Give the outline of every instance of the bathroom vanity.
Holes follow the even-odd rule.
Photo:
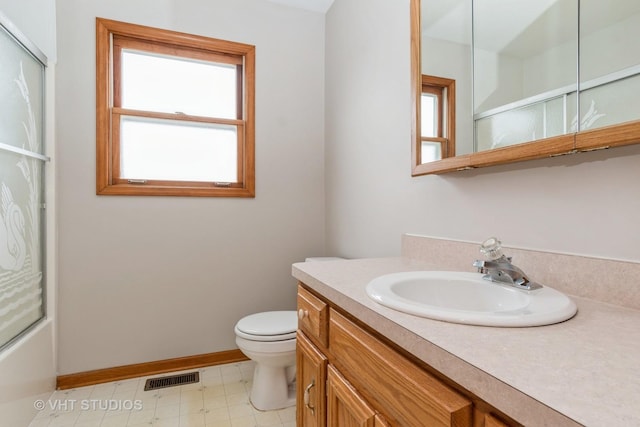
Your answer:
[[[386,339],[365,326],[361,326],[338,307],[318,296],[300,284],[298,290],[299,331],[297,336],[298,400],[297,422],[299,426],[389,426],[386,420],[393,420],[393,425],[410,426],[498,426],[519,425],[512,421],[505,423],[493,414],[498,411],[463,391],[459,391],[444,378],[407,354]]]
[[[640,417],[635,410],[640,402],[640,382],[635,365],[640,356],[637,334],[640,311],[573,296],[579,308],[577,316],[566,322],[541,327],[503,328],[463,325],[423,318],[399,312],[380,305],[368,298],[365,289],[368,282],[381,275],[403,271],[434,270],[443,267],[420,260],[402,257],[293,264],[293,276],[298,279],[298,304],[299,326],[297,338],[297,422],[299,427],[332,426],[461,426],[478,427],[517,426],[561,426],[598,425],[617,426],[640,425]]]

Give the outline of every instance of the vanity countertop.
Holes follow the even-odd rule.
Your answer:
[[[390,309],[376,303],[367,296],[365,289],[368,282],[379,275],[411,270],[439,270],[434,265],[408,258],[376,258],[299,263],[292,265],[293,276],[312,289],[477,396],[527,426],[640,426],[640,311],[621,307],[584,298],[572,297],[578,306],[577,316],[565,322],[541,327],[517,328],[501,328],[463,325],[421,318]]]

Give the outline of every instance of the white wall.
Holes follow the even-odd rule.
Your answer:
[[[628,15],[624,20],[619,21],[582,38],[580,59],[581,63],[581,80],[588,80],[629,67],[637,65],[640,60],[640,46],[636,43],[630,41],[637,40],[640,35],[640,14]]]
[[[14,344],[0,353],[0,427],[26,426],[37,412],[34,406],[35,399],[45,399],[55,388],[55,334],[56,304],[55,283],[56,271],[55,258],[56,254],[55,223],[54,173],[55,169],[54,138],[54,117],[53,106],[56,50],[55,35],[56,20],[54,0],[0,0],[0,11],[39,49],[46,55],[49,61],[46,73],[46,116],[47,125],[45,132],[46,154],[52,157],[53,162],[46,165],[47,195],[47,227],[46,304],[47,317]]]
[[[640,200],[638,186],[640,179],[640,145],[442,175],[410,178],[410,110],[409,1],[363,0],[337,0],[326,16],[326,123],[327,251],[336,255],[359,257],[398,255],[400,251],[400,234],[406,232],[479,242],[492,235],[498,235],[506,245],[635,261],[640,262]]]
[[[65,374],[134,363],[236,349],[233,326],[240,317],[256,311],[295,308],[295,282],[290,274],[291,264],[310,255],[324,255],[323,75],[324,71],[324,15],[257,0],[58,0],[57,136],[59,143],[59,180],[60,244],[59,287],[60,291],[59,374]],[[256,199],[95,196],[95,20],[96,16],[256,45]]]
[[[474,97],[474,112],[483,112],[520,100],[526,96],[533,95],[524,93],[523,68],[523,63],[521,59],[505,54],[475,48],[473,61]]]
[[[23,33],[47,56],[48,60],[52,63],[56,63],[56,21],[55,0],[0,0],[0,11],[5,14],[18,29]]]

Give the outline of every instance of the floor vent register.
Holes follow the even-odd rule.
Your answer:
[[[148,379],[145,384],[144,391],[154,390],[164,388],[183,385],[199,382],[199,372],[190,372],[192,373],[187,373],[175,375],[171,375],[162,377]]]

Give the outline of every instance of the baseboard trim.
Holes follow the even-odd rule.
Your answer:
[[[57,389],[61,390],[116,381],[157,374],[203,367],[243,361],[249,360],[239,349],[225,351],[149,362],[108,368],[63,375],[57,377]]]

